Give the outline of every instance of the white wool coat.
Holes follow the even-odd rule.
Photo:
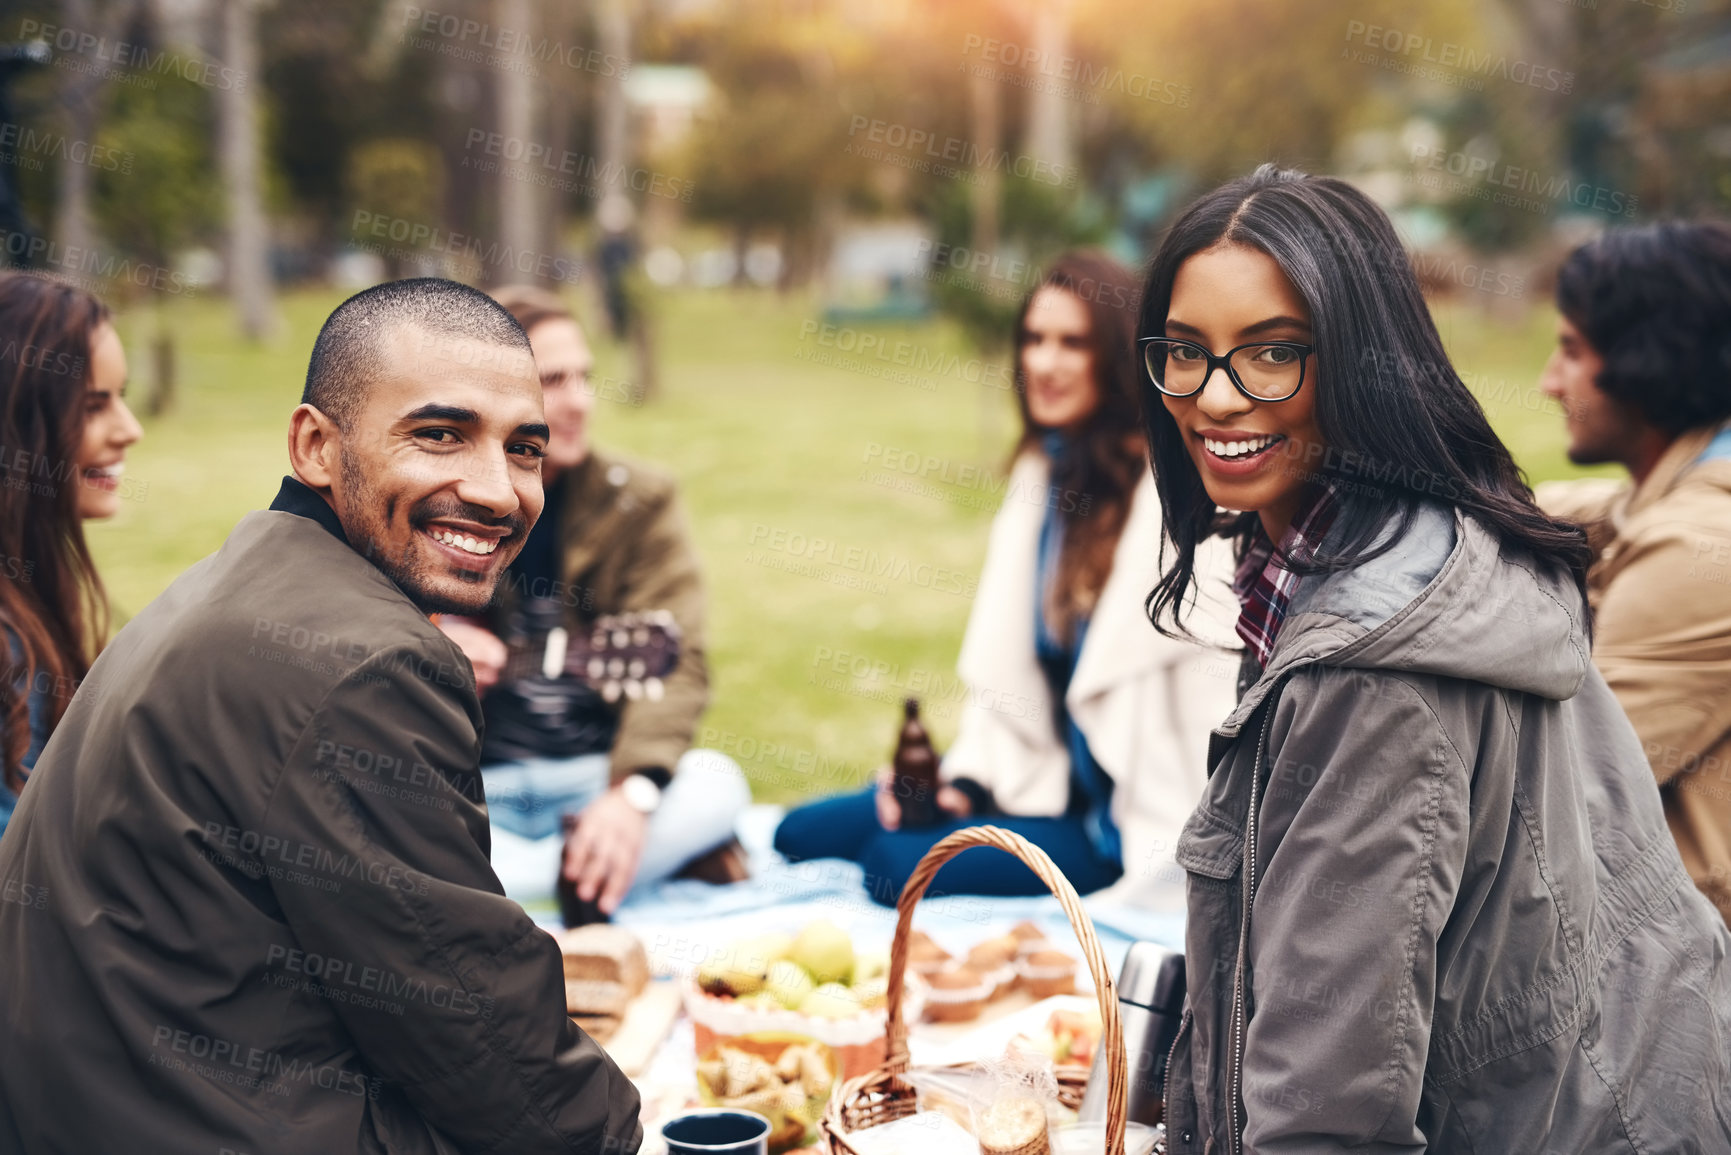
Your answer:
[[[1153,629],[1143,602],[1159,578],[1163,531],[1160,505],[1151,472],[1143,474],[1114,554],[1113,569],[1095,607],[1065,702],[1100,765],[1114,782],[1112,814],[1121,834],[1125,872],[1111,896],[1140,905],[1182,910],[1184,874],[1173,860],[1178,834],[1204,791],[1209,731],[1233,711],[1240,645],[1233,631],[1238,609],[1230,590],[1231,564],[1229,544],[1213,538],[1198,550],[1199,605],[1186,619],[1192,630],[1222,648],[1169,639]],[[1001,810],[1017,816],[1062,815],[1069,797],[1070,759],[1054,723],[1054,701],[1034,652],[1034,603],[1038,542],[1047,503],[1065,500],[1050,489],[1050,461],[1040,452],[1027,452],[1014,465],[991,530],[985,563],[959,657],[958,672],[968,689],[956,739],[942,761],[941,778],[970,777],[990,788]]]

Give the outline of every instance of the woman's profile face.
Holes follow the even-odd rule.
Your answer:
[[[76,462],[78,489],[77,509],[81,519],[110,518],[117,510],[126,449],[142,437],[142,429],[123,400],[128,372],[122,344],[113,325],[105,322],[92,333],[89,361],[90,373],[84,397],[83,431]]]
[[[1313,354],[1307,361],[1301,389],[1286,401],[1257,402],[1236,388],[1223,369],[1211,372],[1199,393],[1183,399],[1161,395],[1212,500],[1223,509],[1258,512],[1267,533],[1277,543],[1292,520],[1324,458],[1324,442],[1314,416],[1319,374]],[[1311,317],[1307,306],[1274,260],[1263,251],[1242,245],[1222,244],[1193,255],[1180,266],[1174,281],[1163,335],[1198,343],[1219,357],[1237,346],[1264,341],[1313,342]]]
[[[1036,292],[1027,310],[1019,355],[1030,417],[1037,426],[1055,429],[1073,429],[1085,421],[1100,404],[1090,316],[1084,303],[1070,291],[1046,285]]]

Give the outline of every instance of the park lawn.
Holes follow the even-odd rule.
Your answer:
[[[1000,468],[1017,424],[1005,366],[971,352],[956,329],[945,322],[827,332],[815,326],[812,299],[756,291],[672,293],[659,306],[661,377],[658,395],[640,407],[618,400],[630,375],[622,348],[599,339],[595,436],[601,445],[658,462],[676,472],[705,567],[710,600],[709,652],[714,698],[696,739],[738,758],[760,800],[785,802],[858,784],[892,749],[901,696],[922,697],[940,748],[952,738],[963,693],[952,672],[993,512],[1003,492]],[[297,401],[316,328],[343,295],[332,290],[294,292],[281,299],[279,333],[259,347],[239,340],[227,305],[215,299],[174,302],[162,315],[178,336],[179,398],[174,413],[146,422],[147,436],[128,456],[128,500],[115,520],[91,525],[89,538],[121,623],[194,561],[217,548],[240,515],[268,504],[286,470],[286,417]],[[1437,317],[1453,357],[1534,480],[1582,474],[1563,458],[1560,416],[1534,384],[1551,342],[1551,316],[1541,309],[1517,320],[1493,320],[1471,306],[1439,308]],[[140,386],[154,315],[140,310],[121,317],[122,333]]]

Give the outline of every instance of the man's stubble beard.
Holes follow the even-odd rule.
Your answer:
[[[484,611],[493,600],[503,567],[489,577],[475,577],[471,583],[477,595],[475,600],[459,601],[440,592],[431,585],[428,565],[417,553],[412,516],[410,536],[400,556],[394,556],[379,541],[371,525],[355,516],[354,511],[382,510],[383,506],[361,465],[345,453],[340,455],[340,469],[347,510],[337,512],[351,547],[388,577],[422,613],[474,614]],[[466,580],[459,571],[452,575],[459,580]]]

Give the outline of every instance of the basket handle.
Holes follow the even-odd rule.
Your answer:
[[[909,1067],[907,1029],[902,1012],[904,977],[913,912],[935,875],[948,860],[972,847],[995,847],[1016,856],[1036,874],[1058,900],[1076,933],[1096,988],[1103,1026],[1101,1044],[1106,1051],[1108,1083],[1105,1155],[1124,1155],[1127,1113],[1127,1065],[1118,1000],[1099,939],[1075,889],[1045,851],[1012,831],[988,825],[960,829],[937,842],[922,858],[910,876],[898,900],[898,921],[892,944],[886,996],[887,1026],[887,1052],[885,1070],[893,1076],[903,1074]]]

